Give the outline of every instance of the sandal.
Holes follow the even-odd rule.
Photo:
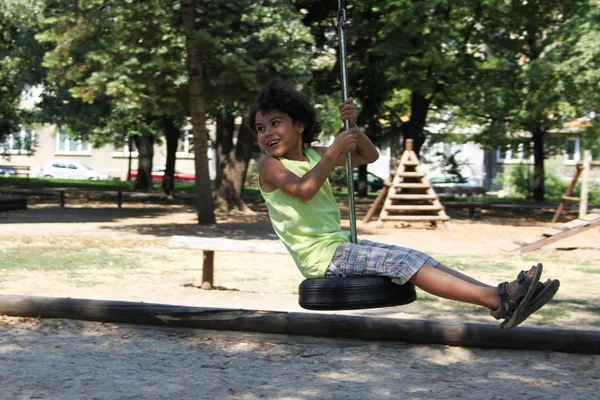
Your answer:
[[[519,313],[515,311],[510,319],[503,322],[500,327],[505,330],[511,329],[517,326],[528,318],[532,314],[541,308],[552,299],[557,292],[560,286],[560,280],[549,280],[544,283],[537,282],[532,298]]]
[[[530,278],[525,271],[521,271],[517,278],[518,286],[514,294],[509,292],[509,282],[504,282],[498,285],[499,307],[495,310],[491,310],[490,313],[496,320],[505,319],[502,326],[510,326],[502,329],[509,329],[515,326],[514,322],[521,314],[526,305],[532,297],[536,288],[542,273],[543,267],[539,262],[535,268],[534,276]]]

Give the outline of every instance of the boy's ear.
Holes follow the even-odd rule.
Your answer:
[[[298,128],[298,133],[302,134],[304,132],[305,128],[305,126],[303,122],[299,121],[297,123],[296,121],[297,130]]]

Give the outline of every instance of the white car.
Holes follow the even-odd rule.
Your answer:
[[[42,167],[39,174],[40,177],[51,178],[69,179],[88,180],[110,180],[113,178],[109,175],[95,170],[91,167],[78,161],[62,160],[49,160]]]

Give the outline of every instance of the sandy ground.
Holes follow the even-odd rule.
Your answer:
[[[220,399],[224,398],[267,399],[432,399],[461,398],[470,399],[549,398],[596,399],[600,380],[600,356],[533,351],[493,350],[366,341],[167,328],[66,320],[46,320],[0,316],[0,399]],[[73,284],[69,279],[29,271],[8,284],[0,285],[0,294],[16,294],[140,301],[187,305],[301,311],[297,304],[296,288],[302,278],[286,256],[216,254],[216,284],[229,290],[201,291],[188,284],[198,279],[200,253],[166,248],[168,238],[174,234],[184,234],[275,239],[262,212],[253,217],[221,217],[218,226],[198,226],[189,207],[128,204],[122,209],[84,205],[65,208],[39,205],[22,212],[0,213],[0,250],[15,244],[80,241],[91,245],[146,246],[150,265],[121,279],[97,274],[98,284],[88,287]],[[512,244],[512,240],[536,236],[546,228],[539,218],[524,216],[507,224],[497,216],[484,216],[482,220],[471,221],[458,214],[448,229],[415,225],[408,227],[390,224],[378,229],[375,223],[358,223],[359,237],[399,244],[458,260],[465,255],[492,259]],[[484,312],[460,312],[443,304],[431,311],[431,303],[418,301],[408,306],[353,312],[358,314],[395,318],[435,318],[494,323]],[[515,256],[516,265],[549,255],[558,247],[588,248],[569,253],[569,257],[584,257],[597,266],[600,261],[598,230],[592,230],[539,251],[535,256]],[[560,279],[582,288],[576,300],[598,301],[600,294],[593,282],[584,282],[575,270]],[[597,331],[599,325],[577,315],[568,322],[569,327]],[[559,257],[555,263],[545,264],[546,274],[565,274]],[[505,271],[498,271],[497,279],[509,279]],[[530,324],[549,324],[534,316]],[[261,277],[257,280],[241,278],[251,274]],[[366,209],[357,209],[359,220]]]

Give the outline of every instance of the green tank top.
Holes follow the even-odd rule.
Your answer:
[[[268,193],[259,188],[265,201],[274,230],[287,248],[305,278],[323,278],[337,247],[340,243],[350,241],[350,233],[341,229],[340,212],[328,181],[327,179],[316,195],[309,201],[301,200],[279,189]],[[288,170],[301,177],[316,165],[322,157],[313,148],[307,148],[304,153],[310,161],[297,161],[279,158],[282,163]]]

